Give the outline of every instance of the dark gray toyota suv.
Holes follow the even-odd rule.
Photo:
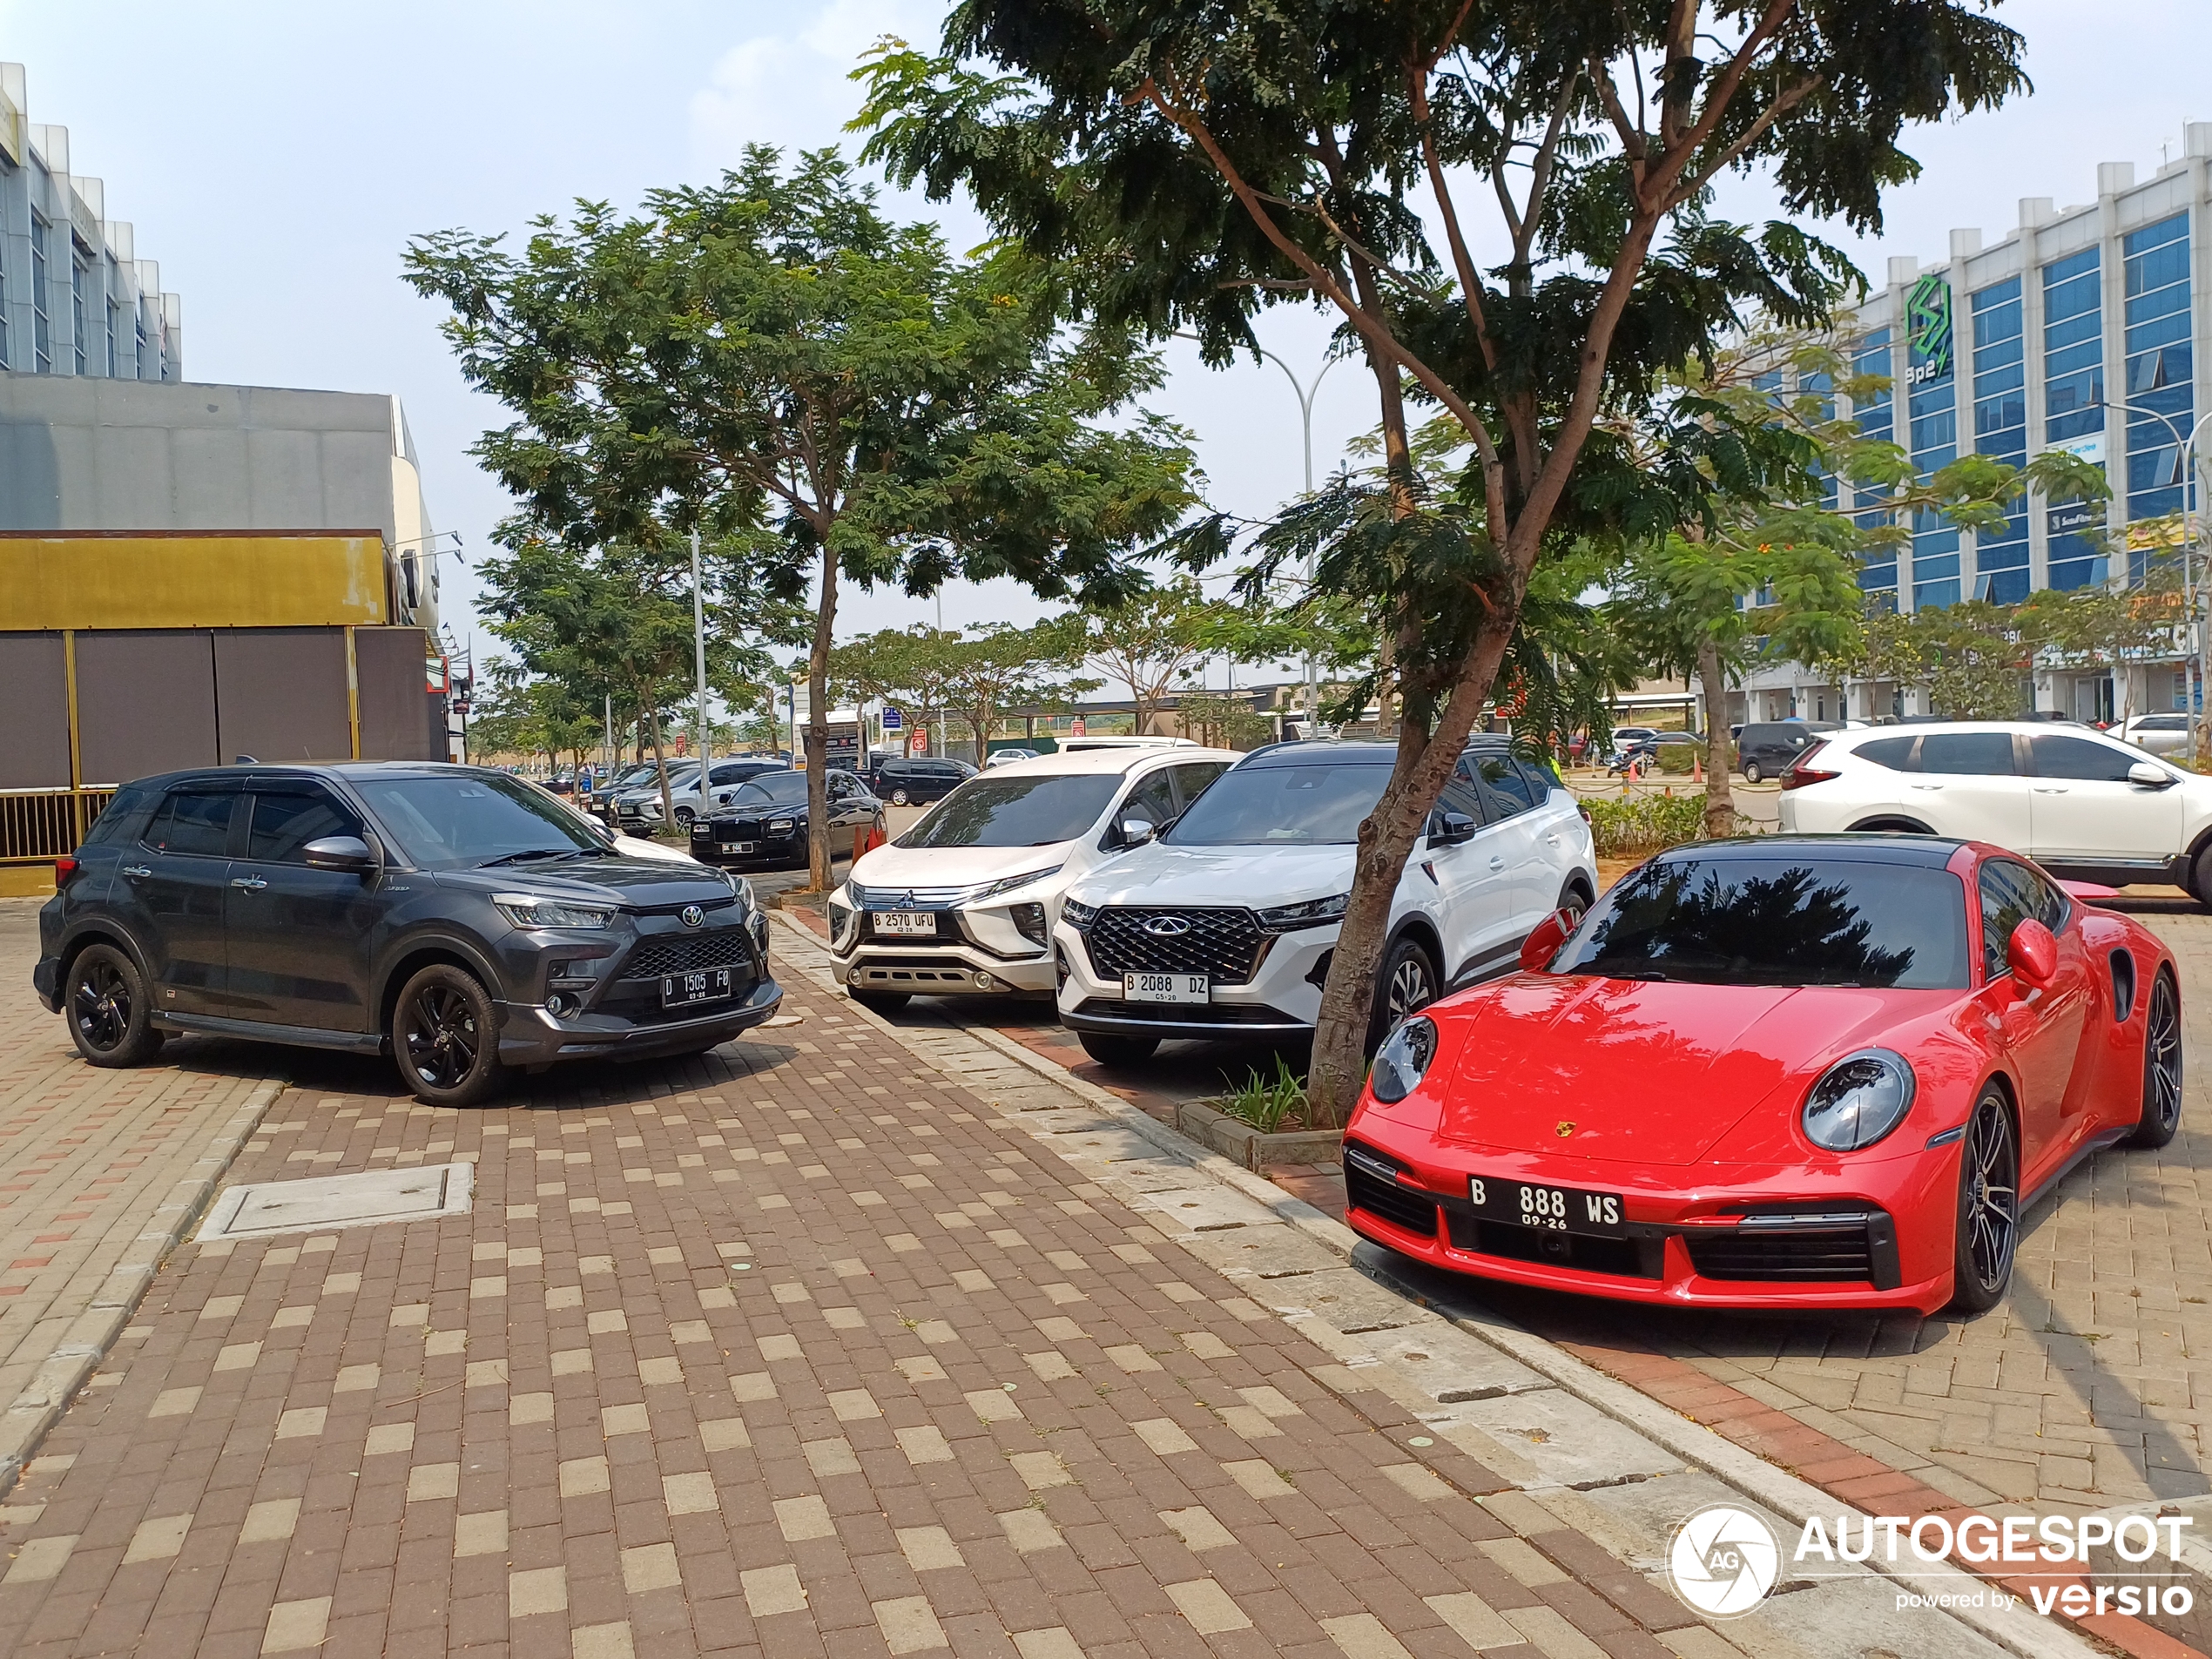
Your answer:
[[[470,1104],[493,1093],[505,1069],[586,1056],[639,1057],[703,1051],[772,1016],[782,995],[767,967],[765,922],[744,881],[695,864],[621,856],[601,830],[550,796],[497,772],[448,765],[361,763],[296,766],[248,765],[166,774],[127,785],[115,795],[73,857],[57,861],[57,894],[42,910],[35,988],[47,1008],[64,1015],[78,1052],[95,1066],[128,1066],[150,1058],[169,1032],[196,1032],[392,1055],[415,1097],[435,1105]]]

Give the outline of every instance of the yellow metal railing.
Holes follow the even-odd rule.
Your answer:
[[[115,792],[111,788],[0,792],[0,866],[44,863],[72,852]]]

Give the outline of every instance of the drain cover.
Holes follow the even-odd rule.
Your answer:
[[[449,1164],[227,1187],[219,1195],[197,1237],[202,1241],[243,1238],[468,1213],[472,1196],[474,1166],[464,1162]]]

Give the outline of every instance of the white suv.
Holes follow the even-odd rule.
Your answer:
[[[1919,832],[1984,841],[2026,854],[2060,877],[2119,886],[2134,882],[2171,882],[2212,903],[2212,781],[2087,727],[2045,724],[1941,723],[1833,732],[1803,752],[1782,779],[1779,827],[1784,833],[1874,830]]]
[[[1142,1060],[1165,1037],[1280,1039],[1305,1035],[1314,1024],[1353,873],[1358,829],[1387,785],[1397,749],[1389,744],[1313,741],[1278,745],[1247,755],[1160,840],[1094,871],[1068,889],[1054,937],[1061,1016],[1093,1057],[1108,1065]],[[1512,968],[1523,938],[1560,907],[1587,907],[1598,890],[1591,833],[1574,799],[1546,769],[1514,758],[1502,739],[1470,745],[1409,860],[1393,899],[1371,1038],[1449,988]]]
[[[895,840],[858,860],[828,904],[832,954],[851,998],[879,1010],[898,1007],[912,995],[1051,994],[1055,984],[1049,943],[1065,888],[1096,867],[1144,842],[1178,816],[1239,758],[1233,751],[1150,745],[1112,747],[1009,763],[964,781]]]

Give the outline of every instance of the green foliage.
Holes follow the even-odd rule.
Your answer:
[[[1639,858],[1700,838],[1704,834],[1703,796],[1692,793],[1671,795],[1642,792],[1622,797],[1585,797],[1580,804],[1589,815],[1597,856],[1603,858]]]
[[[1176,696],[1176,713],[1180,732],[1207,746],[1249,751],[1271,739],[1275,732],[1272,719],[1253,711],[1249,698],[1185,691]]]
[[[1245,1082],[1215,1099],[1216,1109],[1266,1135],[1304,1127],[1308,1103],[1305,1085],[1279,1055],[1275,1057],[1275,1076],[1265,1077],[1256,1069],[1251,1070]]]
[[[1130,685],[1135,706],[1135,731],[1146,732],[1174,686],[1203,658],[1236,644],[1249,649],[1253,637],[1251,619],[1227,603],[1207,599],[1197,580],[1185,577],[1158,585],[1149,584],[1114,603],[1088,606],[1077,613],[1070,645],[1074,660],[1111,680]]]

